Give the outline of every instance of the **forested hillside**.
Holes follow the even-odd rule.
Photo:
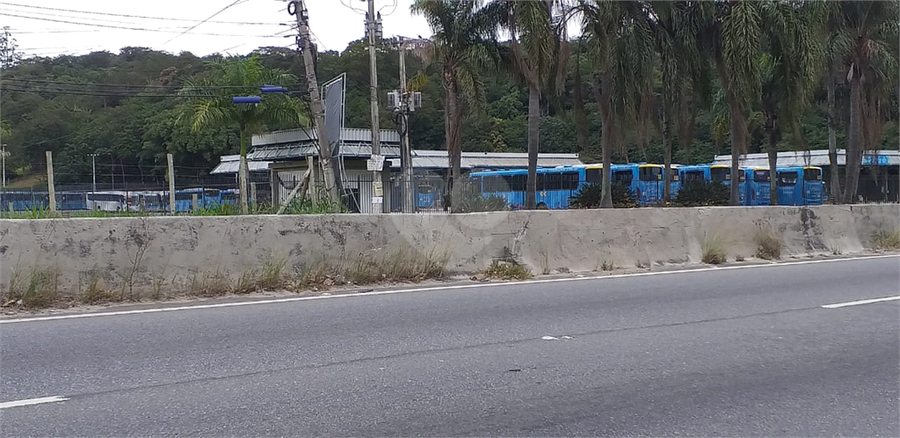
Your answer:
[[[82,56],[22,59],[4,62],[0,92],[4,143],[9,153],[5,166],[12,185],[44,170],[45,151],[53,151],[57,184],[90,182],[92,154],[97,154],[98,182],[124,178],[136,182],[162,181],[165,170],[165,153],[173,153],[180,175],[193,174],[202,179],[218,162],[220,155],[238,153],[238,131],[234,125],[212,126],[196,131],[178,117],[179,105],[193,97],[179,94],[191,78],[202,77],[216,57],[200,58],[188,53],[174,54],[127,46],[118,53],[97,52]],[[568,62],[561,74],[557,91],[542,94],[540,109],[540,151],[580,153],[584,162],[598,161],[601,148],[601,119],[596,97],[598,61],[581,39],[571,38],[566,47]],[[480,90],[470,90],[477,98],[464,109],[461,149],[468,151],[526,152],[529,89],[522,77],[503,67],[479,66]],[[728,108],[718,81],[711,76],[704,79],[705,96],[694,101],[693,142],[673,142],[673,163],[709,162],[715,154],[730,154]],[[318,53],[317,71],[320,84],[343,72],[347,74],[346,126],[369,128],[369,73],[367,47],[359,40],[340,52]],[[445,149],[445,128],[440,65],[436,61],[427,65],[411,53],[407,57],[408,77],[420,74],[428,78],[422,84],[423,106],[412,115],[410,131],[414,149]],[[810,104],[804,108],[798,127],[784,126],[777,142],[779,150],[828,148],[826,71],[823,67]],[[651,116],[648,124],[621,125],[622,140],[612,151],[613,161],[663,161],[663,129]],[[386,92],[399,87],[399,55],[394,40],[381,42],[378,58],[378,75],[382,128],[394,128],[385,106]],[[304,78],[301,58],[294,49],[267,47],[254,52],[264,67],[286,70],[297,78]],[[767,135],[764,98],[749,108],[747,153],[765,152],[770,139]],[[847,80],[836,80],[835,86],[837,144],[843,149],[849,121],[849,86]],[[887,121],[879,132],[882,148],[898,148],[898,104],[895,84],[884,112]],[[653,60],[653,95],[663,95],[667,87],[663,72],[668,62],[657,56]],[[585,108],[586,147],[579,146],[577,128],[579,99]],[[299,79],[288,87],[297,97],[305,98],[305,86]],[[286,124],[265,129],[280,129],[299,126]],[[235,95],[253,90],[238,89]],[[501,50],[501,58],[510,54]]]

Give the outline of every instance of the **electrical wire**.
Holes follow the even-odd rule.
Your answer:
[[[86,11],[39,6],[27,5],[5,2],[0,2],[0,5],[4,5],[17,7],[56,11],[83,14],[121,17],[169,21],[192,22],[197,21],[193,19],[164,17],[160,17],[136,15],[110,13],[106,12]],[[270,25],[273,23],[255,22],[214,21],[208,19],[207,23],[223,24],[246,25]]]
[[[162,46],[163,46],[196,28],[197,27],[205,23],[216,16],[230,8],[240,3],[247,1],[248,0],[235,0],[235,1],[226,6],[210,16],[187,29],[181,33],[163,43]]]
[[[109,25],[97,23],[87,23],[38,17],[18,15],[0,12],[0,16],[4,16],[42,21],[55,22],[59,23],[86,26],[115,29],[140,31],[145,32],[168,33],[177,33],[180,31],[174,30],[153,29],[136,27]],[[248,35],[232,34],[210,33],[193,33],[193,35],[208,36],[240,37],[253,38],[273,38],[276,36],[270,35]],[[182,32],[178,36],[182,35],[194,27]],[[245,0],[236,0],[239,1],[247,1]]]

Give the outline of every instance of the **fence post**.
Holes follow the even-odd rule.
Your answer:
[[[254,205],[258,204],[257,199],[257,187],[255,182],[251,181],[250,184],[250,205]]]
[[[196,212],[198,208],[198,195],[194,192],[191,196],[192,208],[190,209],[194,212]]]
[[[49,207],[50,211],[55,213],[56,211],[55,186],[53,176],[52,151],[46,151],[47,169],[48,182],[49,202]]]
[[[169,211],[173,216],[176,212],[175,203],[175,180],[173,158],[173,154],[167,154],[168,171],[169,179]]]

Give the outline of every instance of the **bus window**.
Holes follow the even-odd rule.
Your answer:
[[[662,181],[662,168],[656,167],[639,167],[639,175],[640,181],[649,182]]]
[[[567,172],[560,175],[561,177],[561,190],[567,190],[571,191],[573,190],[577,190],[579,185],[579,176],[577,172]]]
[[[633,174],[631,170],[624,170],[622,171],[614,171],[612,177],[613,183],[626,185],[630,185],[633,179]]]
[[[510,175],[502,177],[503,179],[504,189],[501,191],[507,191],[511,192],[524,191],[526,190],[526,186],[527,174],[518,174],[516,175]]]
[[[739,169],[739,182],[741,183],[745,182],[745,172],[743,169]]]
[[[782,172],[778,174],[777,186],[792,186],[796,184],[798,179],[798,172]]]
[[[696,182],[704,182],[704,171],[684,171],[682,181],[683,183]]]
[[[821,169],[815,168],[804,168],[804,181],[822,181],[822,173]]]
[[[585,169],[585,178],[587,183],[591,184],[602,183],[602,168],[591,168],[589,169]]]
[[[759,183],[764,183],[769,182],[769,171],[767,170],[755,170],[754,173],[754,182]]]
[[[723,167],[715,167],[710,169],[711,178],[712,182],[723,183],[730,180],[730,169]],[[743,181],[743,178],[740,180]]]

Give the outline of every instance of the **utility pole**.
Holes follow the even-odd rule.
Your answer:
[[[2,154],[0,154],[1,157],[2,155],[2,188],[6,189],[5,188],[6,184],[6,168],[5,161],[7,154],[8,156],[7,148],[7,144],[2,144]],[[3,207],[1,206],[0,206],[1,209]]]
[[[371,102],[372,146],[371,159],[374,163],[373,184],[373,211],[379,210],[384,211],[383,194],[381,167],[384,161],[381,155],[378,103],[377,71],[376,62],[376,39],[381,32],[381,24],[380,13],[376,16],[374,5],[374,0],[366,0],[368,5],[368,12],[366,16],[366,28],[368,40],[368,46],[370,61],[370,98]]]
[[[407,90],[407,83],[405,59],[406,44],[401,36],[399,53],[400,59],[399,63],[400,75],[400,93],[401,149],[401,159],[402,211],[405,213],[415,213],[413,198],[414,191],[413,184],[413,172],[411,146],[409,140],[409,96]]]
[[[90,157],[91,155],[92,161],[92,193],[97,191],[96,190],[96,157],[100,154],[89,154]]]
[[[57,209],[56,207],[55,188],[53,167],[52,156],[52,151],[46,151],[47,169],[47,175],[49,198],[49,208],[51,212],[55,213]]]
[[[319,148],[319,159],[323,169],[323,177],[325,188],[333,202],[341,203],[341,199],[335,181],[334,171],[331,162],[331,151],[325,130],[324,108],[320,98],[313,58],[316,49],[311,41],[308,23],[308,13],[303,0],[292,0],[288,6],[289,14],[294,15],[299,29],[299,37],[298,44],[302,54],[305,68],[311,108],[314,116],[313,120]]]

